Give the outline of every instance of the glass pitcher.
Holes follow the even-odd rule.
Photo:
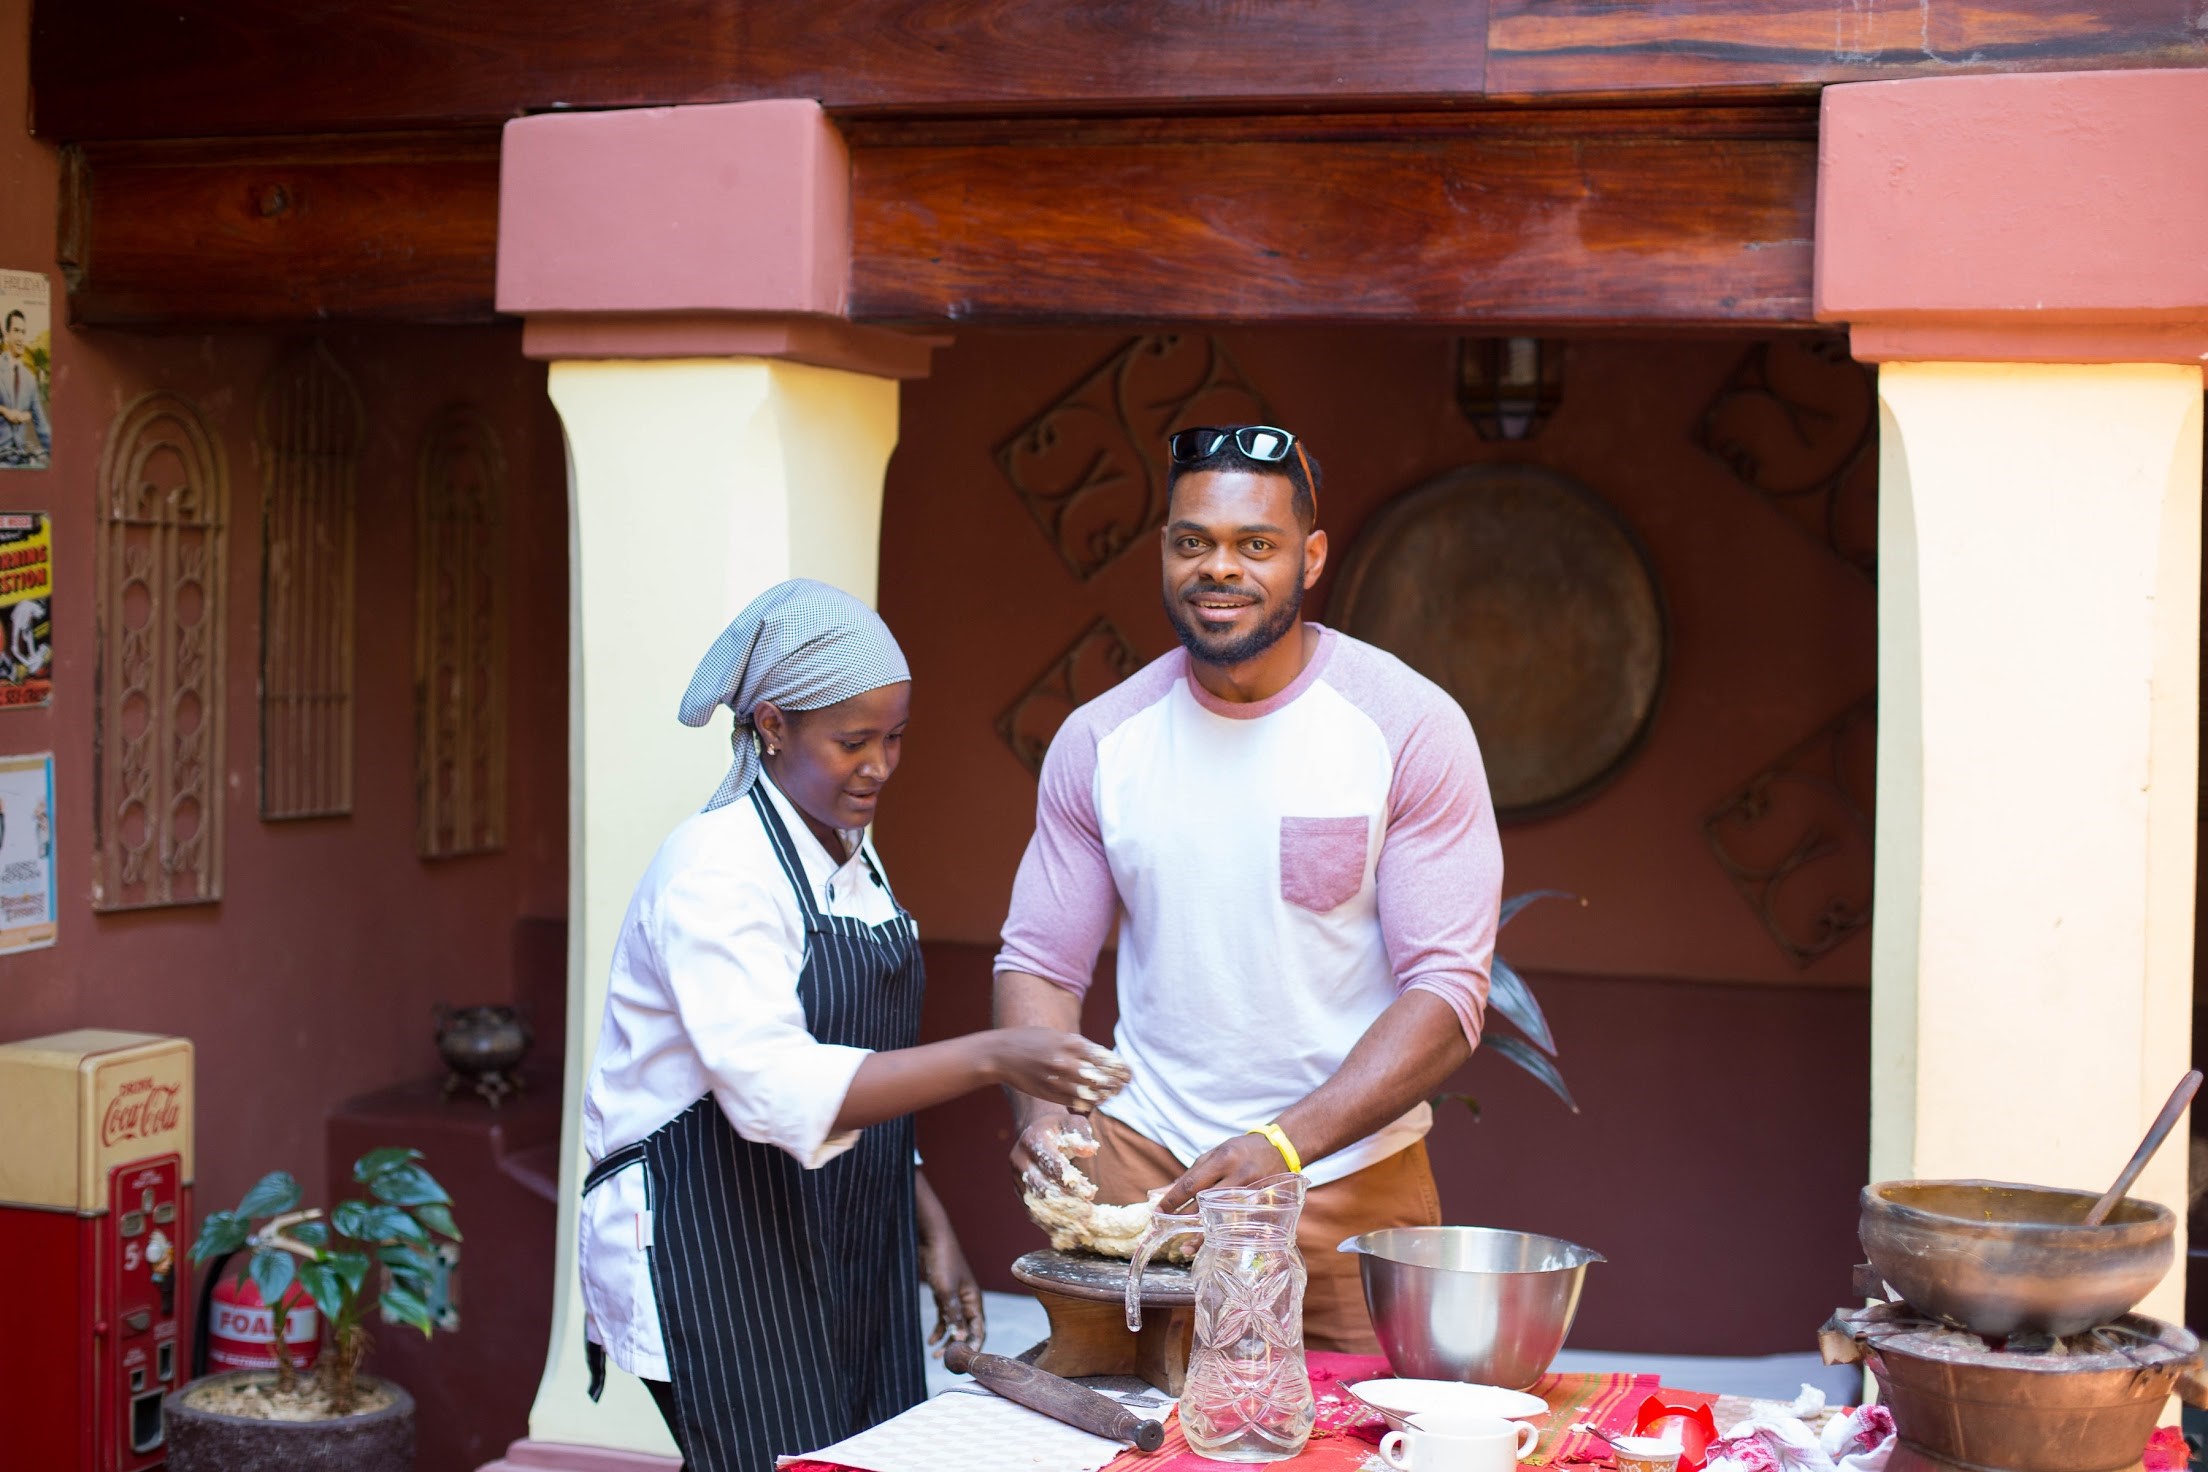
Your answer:
[[[1314,1424],[1315,1404],[1303,1349],[1302,1314],[1307,1272],[1295,1240],[1306,1183],[1301,1175],[1280,1175],[1246,1187],[1220,1187],[1199,1192],[1194,1215],[1157,1213],[1137,1246],[1127,1281],[1126,1312],[1130,1330],[1141,1326],[1140,1284],[1148,1259],[1166,1240],[1196,1231],[1204,1237],[1192,1269],[1196,1297],[1193,1341],[1179,1408],[1181,1428],[1192,1450],[1202,1457],[1231,1462],[1270,1462],[1294,1457],[1304,1448]]]

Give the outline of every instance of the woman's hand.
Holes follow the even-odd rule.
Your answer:
[[[926,1343],[938,1359],[952,1342],[964,1342],[977,1351],[983,1347],[986,1329],[982,1295],[943,1207],[923,1175],[916,1169],[914,1178],[920,1268],[937,1304],[938,1320]]]
[[[1076,1033],[1037,1027],[998,1029],[988,1034],[991,1044],[991,1069],[996,1081],[1021,1093],[1068,1110],[1085,1111],[1119,1093],[1131,1075],[1117,1055]]]

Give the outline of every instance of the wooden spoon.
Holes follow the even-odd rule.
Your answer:
[[[2125,1195],[2159,1148],[2203,1082],[2202,1071],[2195,1069],[2188,1072],[2174,1090],[2127,1165],[2109,1189],[2096,1202],[2084,1219],[2084,1225],[2097,1226],[2103,1223],[2117,1204]]]

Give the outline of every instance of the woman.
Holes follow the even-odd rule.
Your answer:
[[[994,1083],[1072,1104],[1110,1092],[1125,1077],[1109,1054],[1079,1036],[1040,1028],[990,1031],[917,1047],[923,979],[916,935],[866,837],[880,791],[896,768],[910,708],[910,672],[886,624],[866,605],[823,583],[795,579],[764,592],[722,634],[700,664],[680,709],[685,724],[704,725],[722,703],[735,710],[734,765],[710,802],[666,839],[635,893],[617,940],[602,1031],[583,1111],[589,1170],[579,1240],[595,1399],[608,1359],[645,1379],[693,1472],[767,1472],[777,1456],[816,1450],[914,1405],[925,1395],[915,1280],[924,1274],[940,1308],[932,1342],[982,1337],[981,1299],[940,1204],[916,1168],[912,1111]]]

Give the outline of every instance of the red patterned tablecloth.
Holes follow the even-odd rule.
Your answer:
[[[1611,1466],[1607,1447],[1593,1435],[1568,1429],[1584,1421],[1617,1434],[1629,1432],[1640,1402],[1659,1387],[1652,1375],[1551,1374],[1530,1388],[1552,1408],[1541,1438],[1523,1465],[1565,1468]],[[1385,1423],[1348,1395],[1345,1387],[1362,1380],[1386,1377],[1392,1373],[1382,1357],[1312,1352],[1307,1358],[1318,1405],[1318,1423],[1311,1442],[1299,1457],[1273,1465],[1311,1472],[1352,1472],[1364,1463],[1387,1430]],[[1124,1452],[1104,1472],[1214,1472],[1225,1465],[1194,1454],[1175,1421],[1169,1422],[1165,1444],[1155,1453]],[[832,1464],[806,1461],[791,1464],[784,1472],[848,1472]],[[1672,1389],[1665,1393],[1675,1401],[1714,1403],[1716,1397]]]

